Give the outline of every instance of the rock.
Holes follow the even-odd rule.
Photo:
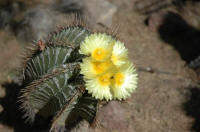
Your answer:
[[[135,2],[134,5],[134,9],[138,12],[142,14],[150,14],[155,13],[164,9],[165,9],[171,5],[172,5],[172,0],[139,0]]]
[[[61,11],[61,12],[66,14],[74,12],[72,13],[78,13],[84,16],[86,16],[86,18],[89,18],[89,24],[94,24],[99,23],[104,25],[105,26],[110,27],[112,23],[112,17],[117,10],[117,7],[108,1],[104,0],[61,0],[61,2],[56,5],[55,6],[56,10]]]
[[[124,105],[119,102],[115,101],[111,101],[105,106],[101,108],[100,107],[99,115],[97,115],[97,119],[100,125],[108,131],[125,132],[127,132],[129,127],[129,122],[128,118],[129,118],[127,113],[128,113],[127,109],[122,106]]]
[[[165,14],[161,12],[157,13],[154,13],[149,16],[147,21],[148,27],[149,27],[151,31],[157,32],[157,30],[158,30],[160,25],[163,23]]]
[[[40,4],[41,6],[41,4],[46,5],[52,4],[56,1],[59,1],[57,0],[9,0],[12,2],[17,2],[22,3],[27,7],[32,7],[36,6]]]
[[[80,13],[80,14],[89,18],[89,24],[95,24],[99,23],[107,27],[110,27],[112,23],[112,17],[117,10],[117,7],[109,2],[105,0],[80,0],[82,1],[74,0],[75,1],[69,0],[62,0],[58,2],[53,3],[55,4],[42,5],[32,8],[28,9],[24,14],[24,18],[20,21],[16,31],[17,37],[21,39],[22,40],[29,41],[29,42],[34,40],[37,41],[41,39],[46,38],[49,33],[55,30],[57,25],[63,25],[61,21],[65,21],[66,15],[68,15],[73,12]]]
[[[110,27],[112,23],[112,18],[115,13],[116,13],[117,9],[117,7],[109,2],[105,0],[82,0],[83,2],[84,10],[86,13],[86,14],[90,20],[91,22],[91,20],[95,23],[99,23],[104,25],[108,27]]]
[[[17,30],[17,37],[23,40],[30,41],[36,40],[36,41],[46,37],[49,33],[55,29],[55,21],[56,17],[55,13],[51,10],[46,8],[38,7],[34,8],[33,8],[25,12],[25,15],[23,20],[21,21],[19,26]]]
[[[0,12],[0,21],[1,19],[0,24],[0,28],[2,28],[6,26],[10,21],[12,17],[10,16],[12,16],[10,12],[6,10],[1,9]]]
[[[77,13],[81,13],[81,12],[83,9],[83,1],[81,0],[60,0],[60,2],[58,2],[55,6],[54,4],[55,9],[62,12],[63,13],[72,13],[70,12]]]
[[[5,5],[0,8],[0,28],[3,29],[1,28],[5,29],[9,28],[10,29],[12,25],[11,26],[12,21],[19,12],[20,11],[20,7],[19,3],[14,3],[16,2],[9,4]]]

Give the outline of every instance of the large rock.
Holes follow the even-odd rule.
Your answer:
[[[116,12],[117,11],[117,7],[111,3],[105,0],[81,0],[84,2],[83,7],[84,5],[84,10],[89,14],[87,14],[95,23],[99,23],[104,25],[105,26],[110,27],[112,24],[112,20],[113,16]]]
[[[17,36],[21,39],[28,41],[39,40],[43,38],[47,37],[48,34],[54,29],[55,29],[56,25],[55,26],[56,19],[55,14],[52,10],[45,8],[37,7],[32,9],[31,9],[26,12],[25,13],[24,18],[21,22],[18,28],[17,29]]]

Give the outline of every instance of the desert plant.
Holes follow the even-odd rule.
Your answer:
[[[80,22],[76,22],[64,28],[60,28],[57,32],[51,34],[45,42],[41,41],[31,47],[28,51],[24,61],[23,76],[24,77],[23,82],[24,87],[21,91],[22,94],[20,98],[22,108],[25,112],[26,121],[33,122],[36,115],[39,115],[46,118],[53,117],[51,128],[51,131],[62,131],[68,123],[72,122],[78,118],[76,117],[81,117],[91,123],[94,121],[96,114],[98,104],[100,100],[122,99],[126,99],[136,87],[137,74],[135,74],[134,68],[127,59],[127,50],[120,41],[116,41],[114,37],[105,33],[95,33],[89,30]],[[98,74],[89,71],[97,70]],[[86,59],[90,62],[85,63]],[[107,68],[107,72],[103,70]],[[109,70],[112,69],[112,74]],[[87,64],[91,62],[91,65]],[[87,76],[88,72],[90,76]]]
[[[96,110],[97,100],[92,97],[85,92],[84,88],[83,77],[79,73],[80,69],[79,64],[83,55],[80,55],[78,51],[80,43],[83,39],[91,33],[83,27],[79,25],[75,26],[71,26],[61,29],[57,32],[51,35],[48,40],[43,46],[46,46],[41,50],[41,46],[35,45],[30,49],[32,49],[31,53],[25,62],[25,67],[23,71],[24,75],[24,83],[25,87],[22,91],[22,95],[21,99],[22,103],[22,107],[26,112],[25,116],[29,122],[33,122],[36,114],[40,115],[47,118],[56,114],[55,118],[53,120],[53,124],[52,129],[65,126],[65,122],[70,112],[74,111],[81,116],[85,118],[90,122],[95,118]],[[39,42],[42,44],[42,41]]]

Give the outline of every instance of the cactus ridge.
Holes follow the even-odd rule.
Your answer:
[[[86,29],[81,26],[75,26],[77,27],[67,28],[62,28],[57,32],[56,32],[51,35],[50,36],[48,40],[48,45],[60,45],[64,46],[68,45],[69,46],[69,42],[74,44],[70,46],[75,47],[80,45],[80,44],[84,39],[84,38],[90,34],[90,32]]]
[[[78,97],[80,97],[82,95],[83,91],[80,92],[76,92],[69,101],[69,102],[65,104],[63,108],[59,111],[55,117],[52,122],[52,125],[50,131],[54,131],[56,129],[60,129],[58,128],[57,127],[57,126],[61,126],[59,127],[63,129],[64,126],[65,128],[65,122],[67,119],[72,110],[76,107],[75,106],[78,102]]]
[[[28,61],[25,69],[24,72],[25,75],[24,76],[27,82],[30,82],[34,80],[38,79],[42,76],[46,74],[51,72],[54,68],[59,66],[60,65],[64,64],[70,56],[72,49],[70,48],[65,47],[61,47],[57,46],[59,47],[48,47],[41,53],[34,57]]]
[[[48,42],[47,42],[45,50],[42,53],[36,54],[37,52],[33,54],[32,57],[28,57],[31,58],[26,62],[26,66],[24,72],[24,77],[27,77],[28,80],[25,81],[28,82],[28,83],[51,71],[54,67],[58,66],[67,62],[68,61],[67,59],[73,60],[74,61],[78,61],[75,59],[83,56],[78,53],[77,54],[78,45],[79,47],[81,41],[79,40],[83,40],[89,33],[90,32],[85,29],[81,29],[80,27],[73,27],[71,28],[65,28],[59,32],[52,35]],[[76,47],[76,50],[73,49],[75,49]]]
[[[79,68],[78,63],[74,63],[76,64],[68,64],[64,66],[66,68],[58,68],[52,73],[44,76],[40,79],[36,80],[32,82],[23,90],[22,89],[23,94],[22,97],[26,99],[23,103],[24,108],[26,108],[28,113],[27,112],[28,117],[34,118],[35,115],[39,110],[50,107],[52,109],[46,109],[48,114],[47,116],[53,115],[51,114],[55,112],[60,108],[61,108],[63,104],[67,101],[70,96],[74,91],[75,88],[81,84],[77,84],[74,88],[73,85],[69,84],[68,83],[69,78],[73,75],[79,73]],[[29,116],[30,113],[33,116]],[[34,111],[31,110],[35,109],[34,110]]]
[[[24,116],[28,122],[33,122],[36,115],[40,115],[45,118],[48,118],[54,116],[51,129],[53,131],[60,129],[66,126],[66,120],[68,120],[69,116],[74,115],[74,117],[80,116],[90,122],[93,120],[96,115],[97,100],[88,94],[84,93],[84,83],[82,75],[80,75],[80,68],[79,64],[84,56],[79,54],[78,50],[81,42],[89,35],[90,35],[90,31],[80,25],[70,26],[61,29],[55,33],[51,34],[45,42],[45,48],[41,51],[38,46],[32,46],[29,50],[28,56],[25,60],[25,66],[23,69],[23,74],[24,78],[23,83],[25,88],[21,90],[21,98],[20,96],[21,107],[25,112]]]
[[[97,100],[87,93],[85,93],[82,98],[78,100],[78,102],[75,106],[74,111],[73,109],[73,113],[79,113],[81,117],[85,119],[89,122],[90,122],[91,124],[94,119],[96,115],[97,103],[98,103]]]

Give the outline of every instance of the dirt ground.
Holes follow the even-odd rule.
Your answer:
[[[129,57],[136,66],[139,77],[139,81],[137,89],[128,100],[121,103],[116,101],[112,101],[104,107],[102,107],[97,117],[98,123],[97,128],[91,128],[86,121],[82,121],[70,131],[74,132],[158,132],[200,132],[200,89],[198,86],[199,78],[197,73],[188,66],[189,61],[200,55],[200,51],[196,43],[200,43],[199,39],[198,20],[192,15],[186,13],[190,13],[191,5],[181,10],[171,6],[149,13],[144,13],[138,9],[142,10],[142,7],[136,7],[136,0],[108,0],[117,7],[117,12],[113,15],[112,23],[119,25],[118,33],[120,37],[120,39],[124,41],[126,46],[129,50]],[[16,38],[15,34],[6,31],[3,28],[0,32],[0,107],[0,132],[26,132],[31,131],[35,132],[43,131],[38,128],[37,124],[32,127],[27,124],[25,124],[17,107],[16,102],[17,97],[16,93],[20,88],[19,84],[17,84],[18,80],[16,69],[19,65],[18,55],[21,53],[24,46],[21,41]],[[139,4],[143,2],[143,4],[149,0],[141,0]],[[153,10],[145,7],[145,10]]]

